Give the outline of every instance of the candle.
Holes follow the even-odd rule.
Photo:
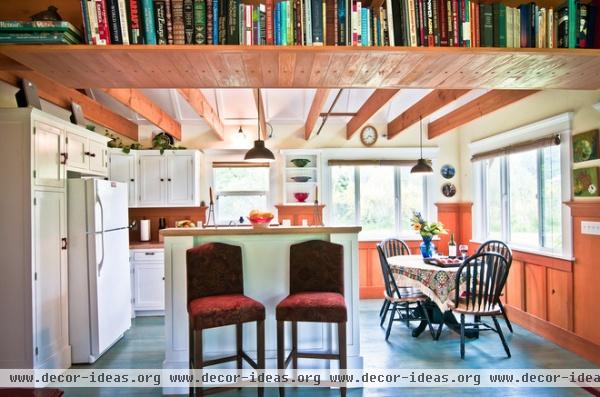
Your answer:
[[[209,187],[209,203],[210,205],[214,204],[213,202],[212,187]]]
[[[318,186],[316,186],[315,189],[315,202],[318,202]]]

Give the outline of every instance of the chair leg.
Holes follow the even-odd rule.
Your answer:
[[[460,331],[460,349],[461,359],[464,359],[465,355],[465,315],[461,313],[460,320],[461,318]]]
[[[203,330],[194,330],[194,343],[193,341],[194,349],[194,364],[196,369],[201,369],[204,367],[203,360],[203,347],[202,336]],[[200,383],[200,387],[195,387],[195,395],[200,397],[204,396],[204,388],[201,381]]]
[[[277,366],[279,373],[279,375],[283,375],[284,369],[285,354],[284,347],[284,321],[277,321]],[[285,397],[285,387],[279,387],[279,397]]]
[[[338,325],[338,341],[339,363],[339,367],[341,371],[347,369],[347,353],[346,330],[346,322],[339,322]],[[340,387],[340,391],[341,397],[345,397],[347,390],[345,386],[344,387]]]
[[[506,324],[510,332],[513,333],[513,330],[512,325],[505,310],[505,309],[504,305],[500,302],[499,301],[499,305]]]
[[[243,365],[242,357],[243,345],[243,324],[239,323],[241,324],[236,324],[236,339],[237,369],[241,369]]]
[[[297,370],[298,366],[298,325],[296,321],[291,321],[292,333],[292,368]]]
[[[386,299],[384,303],[385,309],[383,313],[383,316],[381,317],[380,326],[384,326],[383,325],[386,319],[388,311],[389,311],[390,302]]]
[[[410,319],[409,304],[407,303],[405,307],[406,324],[407,328],[410,328]]]
[[[444,322],[443,318],[442,318],[437,330],[434,340],[439,340],[439,338],[441,334],[444,324]]]
[[[189,335],[188,342],[189,342],[188,346],[189,364],[189,368],[190,370],[194,369],[194,329],[193,329],[191,320],[189,321],[188,334]],[[189,387],[189,396],[194,396],[194,388],[191,384]]]
[[[500,326],[495,316],[492,316],[492,319],[495,325],[497,331],[502,343],[506,353],[509,358],[511,357],[511,354]]]
[[[380,310],[379,314],[380,318],[385,312],[387,301],[388,303],[387,299],[384,299],[382,303],[382,306]]]
[[[394,319],[396,315],[397,306],[398,304],[393,302],[391,312],[392,312],[390,317],[386,333],[385,340],[387,341],[389,337]]]
[[[262,321],[257,321],[257,365],[259,370],[265,370],[265,333],[264,320],[260,320]],[[258,387],[258,397],[264,397],[264,387]]]
[[[429,315],[427,311],[427,308],[422,305],[421,302],[417,302],[417,304],[419,308],[422,312],[427,322],[428,327],[430,331],[430,333],[433,339],[436,340],[436,334],[433,327],[429,317]]]

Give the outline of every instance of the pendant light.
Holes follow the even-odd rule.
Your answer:
[[[429,165],[429,161],[423,158],[423,141],[422,120],[421,116],[419,120],[420,122],[420,157],[415,166],[413,166],[410,172],[412,174],[423,174],[421,175],[433,174],[433,168]]]
[[[245,155],[244,160],[252,162],[265,162],[263,161],[271,162],[275,160],[274,154],[267,148],[265,147],[265,143],[260,137],[260,108],[261,104],[260,89],[258,89],[257,102],[257,111],[258,113],[257,118],[258,122],[257,123],[258,139],[254,141],[254,145]]]

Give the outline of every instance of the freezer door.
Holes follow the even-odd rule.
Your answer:
[[[94,285],[90,290],[90,307],[92,312],[92,356],[96,359],[105,351],[116,342],[131,325],[131,301],[128,229],[119,230],[89,235],[89,238],[94,240],[95,250],[95,268],[90,270],[90,280]]]
[[[118,182],[94,179],[95,202],[94,206],[95,220],[95,232],[114,230],[128,227],[128,192],[127,184]]]

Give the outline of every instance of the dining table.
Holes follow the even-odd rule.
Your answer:
[[[443,266],[427,263],[421,255],[401,255],[387,258],[387,260],[397,285],[416,287],[430,300],[424,305],[424,310],[427,310],[432,323],[437,324],[438,328],[435,338],[439,338],[443,325],[456,332],[460,332],[460,324],[449,307],[449,303],[456,298],[456,279],[460,263],[452,266]],[[427,322],[423,319],[418,327],[413,330],[412,335],[417,338],[427,327]],[[479,335],[477,330],[468,330],[464,335],[469,338],[475,338]]]

